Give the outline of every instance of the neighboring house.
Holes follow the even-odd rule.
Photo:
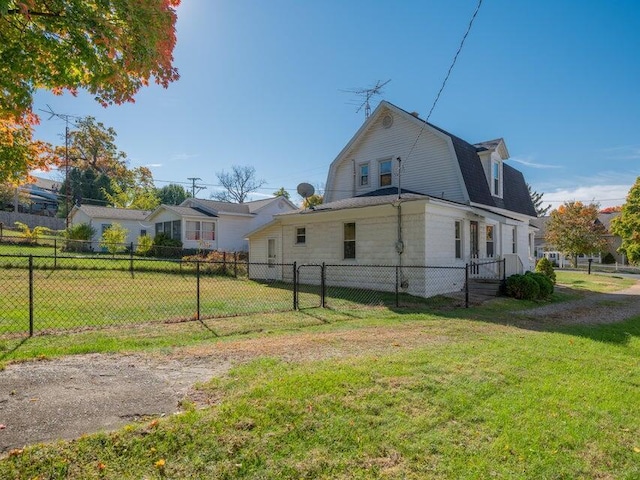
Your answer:
[[[74,206],[70,213],[69,220],[70,225],[85,223],[90,224],[96,232],[91,240],[91,246],[93,250],[100,250],[100,241],[105,230],[115,223],[119,224],[127,230],[126,244],[136,243],[139,236],[152,234],[152,227],[144,220],[152,212],[143,210],[127,209],[88,205]]]
[[[605,229],[603,236],[607,244],[606,249],[601,252],[594,252],[590,255],[579,255],[578,260],[578,264],[586,264],[590,259],[596,263],[602,263],[606,254],[611,253],[616,263],[623,265],[628,264],[625,255],[617,251],[622,243],[622,239],[610,232],[611,221],[620,215],[620,212],[598,213],[597,222],[603,225]],[[561,267],[572,265],[572,260],[560,252],[556,250],[555,246],[547,244],[545,240],[546,225],[550,219],[549,215],[533,220],[533,223],[538,229],[535,235],[534,246],[536,260],[546,256],[554,265]]]
[[[179,206],[162,205],[152,212],[148,211],[92,206],[86,205],[73,207],[70,218],[70,224],[89,223],[94,227],[96,232],[92,245],[94,249],[98,249],[102,233],[112,224],[117,222],[128,230],[127,243],[136,243],[139,236],[148,235],[153,237],[161,232],[182,242],[184,248],[194,249],[230,251],[246,251],[248,247],[245,237],[247,233],[272,220],[274,214],[289,212],[298,208],[285,197],[272,197],[267,199],[237,204],[197,199],[188,199]]]
[[[326,182],[325,203],[314,208],[275,216],[274,221],[249,234],[250,261],[270,263],[272,267],[265,275],[275,278],[289,278],[291,269],[281,269],[277,263],[306,263],[459,266],[488,259],[506,259],[507,275],[534,268],[533,243],[535,227],[529,224],[536,215],[523,175],[505,162],[509,156],[504,140],[498,139],[473,145],[387,102],[383,101],[331,164]],[[458,269],[446,280],[447,271],[427,271],[421,281],[402,282],[404,291],[423,296],[459,290],[463,287]],[[369,278],[351,281],[355,285],[365,285]],[[436,283],[430,275],[439,276]]]

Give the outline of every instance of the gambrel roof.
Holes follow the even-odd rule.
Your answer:
[[[386,101],[382,101],[332,163],[330,169],[327,184],[327,190],[331,190],[332,175],[336,174],[338,163],[343,161],[357,142],[366,135],[378,119],[389,111],[404,118],[413,123],[422,130],[428,130],[449,142],[453,149],[457,161],[457,165],[464,189],[468,198],[468,203],[486,206],[535,217],[536,213],[524,177],[521,172],[503,162],[503,186],[502,197],[492,195],[479,153],[485,151],[496,152],[503,160],[509,157],[506,146],[501,138],[473,145],[443,129],[421,119],[416,115],[408,112]]]

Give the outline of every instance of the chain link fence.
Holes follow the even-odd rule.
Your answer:
[[[393,307],[428,308],[443,305],[443,294],[458,300],[454,305],[468,306],[469,286],[469,267],[353,265],[250,263],[236,254],[219,254],[212,256],[222,260],[206,261],[197,256],[180,259],[163,259],[138,257],[131,255],[0,255],[0,340],[25,338],[29,336],[144,324],[185,322],[324,307],[338,310],[384,306]]]

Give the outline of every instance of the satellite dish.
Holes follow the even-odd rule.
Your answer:
[[[307,198],[311,196],[315,193],[315,189],[311,184],[307,183],[300,183],[297,187],[297,193],[304,198]]]

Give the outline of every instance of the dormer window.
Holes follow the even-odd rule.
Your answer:
[[[389,160],[384,160],[379,163],[379,187],[392,186],[392,159],[387,159]]]
[[[492,194],[495,196],[502,196],[501,185],[502,181],[501,180],[501,166],[500,162],[494,160],[492,163],[492,181],[491,185],[492,189]]]

